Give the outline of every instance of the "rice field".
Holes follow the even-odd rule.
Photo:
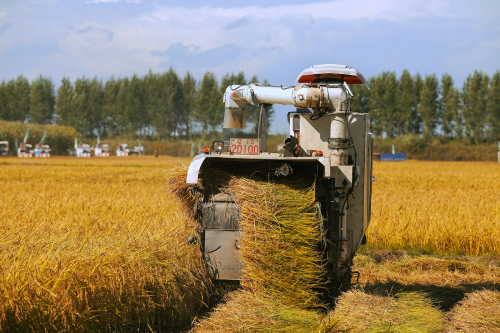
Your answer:
[[[189,159],[144,157],[79,159],[72,157],[56,157],[45,160],[6,158],[0,160],[0,331],[73,332],[77,331],[142,332],[232,331],[337,332],[456,332],[461,331],[488,332],[500,330],[500,198],[500,164],[480,162],[432,162],[374,163],[374,171],[372,219],[368,235],[368,243],[355,259],[354,269],[361,273],[359,285],[339,298],[334,310],[317,306],[312,285],[318,285],[317,275],[301,278],[302,287],[286,295],[280,282],[291,277],[284,268],[265,285],[266,270],[259,271],[259,262],[266,266],[273,264],[247,257],[249,270],[245,289],[226,294],[224,302],[207,314],[207,306],[216,291],[207,276],[197,245],[184,241],[192,234],[190,213],[172,192],[165,173],[179,161],[189,164]],[[288,248],[276,238],[281,250]],[[291,233],[286,240],[296,241]],[[252,214],[250,201],[248,215]]]

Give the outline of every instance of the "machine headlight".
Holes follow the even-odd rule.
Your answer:
[[[212,148],[213,151],[221,153],[224,149],[224,141],[213,141]]]

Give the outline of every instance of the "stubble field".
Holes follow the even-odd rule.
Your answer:
[[[0,325],[1,331],[186,331],[209,302],[214,289],[206,274],[197,245],[188,245],[185,240],[193,231],[185,226],[189,218],[167,187],[165,173],[180,159],[165,157],[145,157],[77,159],[73,157],[56,157],[45,160],[6,158],[0,160]],[[372,218],[368,234],[368,245],[356,256],[354,269],[360,272],[359,286],[341,296],[335,309],[326,314],[323,310],[308,310],[312,317],[305,325],[310,331],[439,332],[500,330],[500,216],[500,164],[473,162],[423,162],[409,161],[401,163],[375,163]],[[208,327],[198,320],[193,329],[202,331]],[[267,318],[266,327],[271,332],[276,321]],[[244,324],[233,329],[244,331]],[[247,300],[238,295],[242,304]]]

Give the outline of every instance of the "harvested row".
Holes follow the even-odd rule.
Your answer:
[[[36,163],[32,165],[3,165],[0,175],[2,186],[2,208],[0,212],[0,331],[56,332],[95,331],[163,331],[188,326],[200,308],[206,303],[211,286],[197,246],[187,244],[186,239],[189,234],[185,226],[188,216],[178,208],[174,197],[165,190],[162,170],[125,165],[101,168],[95,165],[47,166]]]

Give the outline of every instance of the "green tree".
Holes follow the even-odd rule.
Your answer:
[[[383,72],[370,80],[370,84],[372,87],[370,94],[371,102],[370,100],[371,117],[373,125],[374,134],[381,136],[384,134],[389,137],[394,137],[397,132],[397,119],[396,115],[398,103],[397,103],[398,83],[394,72],[388,72]]]
[[[467,77],[462,90],[463,117],[465,126],[465,135],[475,141],[480,140],[484,138],[487,113],[486,107],[487,103],[487,94],[489,79],[487,75],[480,72],[476,71]]]
[[[411,131],[414,135],[418,135],[422,133],[422,120],[418,110],[420,103],[421,93],[424,84],[421,76],[418,71],[413,80],[414,84],[413,96],[414,98],[414,117],[411,122]]]
[[[75,116],[74,111],[74,89],[72,84],[69,78],[63,77],[60,88],[59,87],[56,99],[56,107],[55,111],[56,115],[56,124],[63,125],[72,125],[72,118]]]
[[[488,98],[487,111],[488,115],[487,119],[488,123],[488,136],[492,139],[496,141],[500,141],[500,72],[496,71],[491,79],[489,93]]]
[[[458,90],[454,86],[453,78],[449,74],[445,73],[442,77],[441,82],[442,91],[440,103],[441,115],[441,127],[444,135],[448,137],[460,136],[461,131],[460,127],[461,125],[459,110],[459,94]]]
[[[28,119],[30,106],[30,85],[28,80],[24,76],[20,75],[17,79],[8,81],[7,83],[3,82],[0,87],[0,119],[12,121],[24,121]]]
[[[89,86],[88,105],[88,113],[89,117],[87,120],[87,130],[86,130],[88,137],[92,137],[94,135],[99,135],[103,133],[104,129],[104,124],[105,120],[103,112],[103,87],[102,80],[96,77],[90,82]]]
[[[130,81],[128,89],[129,93],[127,106],[125,104],[125,114],[127,115],[129,126],[129,134],[138,134],[145,135],[145,131],[149,123],[149,116],[147,115],[145,103],[145,94],[143,80],[135,75],[133,75]]]
[[[191,120],[193,112],[195,108],[197,89],[196,79],[191,75],[189,71],[188,71],[185,76],[183,80],[183,102],[184,110],[181,121],[185,127],[185,136],[190,138],[192,129]]]
[[[102,104],[103,112],[103,135],[107,135],[109,139],[116,135],[119,135],[118,124],[117,120],[118,116],[117,96],[120,90],[121,83],[112,76],[109,80],[107,80],[103,89],[103,106]]]
[[[420,97],[420,101],[418,109],[420,116],[424,125],[424,134],[426,137],[430,137],[434,135],[434,132],[439,121],[439,104],[438,100],[439,94],[439,82],[435,75],[426,75],[423,87],[421,91]]]
[[[370,113],[370,90],[363,84],[354,84],[349,86],[350,89],[353,94],[354,98],[351,102],[351,111],[359,113]]]
[[[46,124],[51,122],[53,118],[54,114],[55,100],[54,91],[54,87],[51,78],[45,78],[41,75],[37,79],[32,82],[30,92],[30,98],[29,119],[31,123],[35,123]]]
[[[147,89],[146,97],[147,103],[147,108],[150,112],[151,124],[160,138],[164,138],[172,136],[179,136],[182,130],[186,131],[186,127],[184,127],[189,120],[185,119],[183,93],[183,83],[171,67],[167,72],[161,74],[161,75],[150,73],[145,78]]]
[[[116,123],[116,130],[118,135],[124,135],[133,133],[133,129],[129,121],[129,114],[128,116],[130,105],[130,92],[129,90],[130,82],[129,78],[125,77],[125,78],[119,81],[119,88],[118,93],[116,99],[116,112],[114,116],[114,119]]]
[[[194,120],[201,125],[203,135],[207,135],[209,127],[214,130],[222,124],[224,104],[223,104],[217,81],[214,74],[210,72],[206,72],[199,86],[196,98],[196,107],[193,115]]]
[[[407,134],[411,134],[414,126],[414,123],[417,118],[417,113],[414,100],[414,82],[412,77],[408,70],[404,69],[402,73],[399,80],[398,90],[398,107],[399,111],[398,124],[398,136]]]

